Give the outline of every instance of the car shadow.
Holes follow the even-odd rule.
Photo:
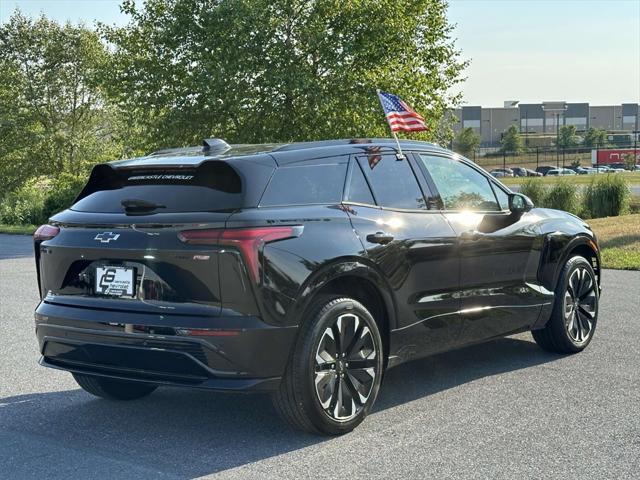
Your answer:
[[[14,432],[27,438],[36,438],[39,444],[47,446],[63,445],[65,452],[72,452],[57,460],[65,463],[65,468],[73,470],[73,462],[81,462],[83,455],[92,454],[118,462],[134,462],[138,468],[147,468],[179,478],[192,478],[214,473],[331,440],[327,438],[294,431],[285,426],[277,416],[266,395],[221,394],[195,390],[163,388],[147,398],[131,402],[118,402],[96,399],[80,390],[72,390],[14,396],[0,399],[0,434]],[[531,341],[511,337],[434,356],[397,367],[386,374],[374,411],[368,422],[376,422],[375,417],[387,409],[486,377],[529,367],[555,360],[562,357],[544,352]],[[28,449],[0,449],[0,465],[19,465],[28,471],[43,459]],[[54,478],[57,462],[47,467]]]

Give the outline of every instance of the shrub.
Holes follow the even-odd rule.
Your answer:
[[[621,174],[609,174],[595,176],[585,190],[585,214],[590,218],[595,218],[611,216],[617,216],[626,213],[629,207],[630,195],[630,191],[626,182]]]
[[[52,184],[45,198],[43,208],[43,214],[46,220],[51,216],[69,207],[83,187],[86,182],[86,178],[65,173],[59,176]]]
[[[83,177],[75,176],[68,174],[63,174],[53,181],[43,178],[38,178],[7,194],[0,202],[0,223],[15,225],[41,224],[47,222],[52,215],[69,207],[87,180]]]
[[[566,211],[578,215],[580,212],[578,193],[577,186],[569,180],[563,178],[561,179],[549,189],[544,201],[545,207]]]
[[[44,202],[47,188],[46,183],[36,180],[29,182],[5,196],[0,203],[0,223],[15,225],[37,224],[42,223],[43,217]]]
[[[530,198],[536,206],[540,207],[544,206],[545,199],[546,195],[546,190],[541,180],[535,177],[531,177],[523,180],[520,187],[519,191]]]

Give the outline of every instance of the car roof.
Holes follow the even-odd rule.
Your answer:
[[[384,152],[397,153],[397,146],[395,140],[384,138],[358,138],[354,139],[328,140],[290,143],[252,144],[239,144],[229,145],[218,139],[215,148],[207,148],[206,141],[204,147],[191,147],[160,150],[145,156],[111,162],[110,165],[117,168],[126,167],[153,166],[164,165],[195,166],[206,160],[227,160],[246,159],[250,157],[270,156],[278,165],[282,165],[330,156],[355,154],[360,153],[369,155],[373,153],[379,154]],[[400,146],[407,151],[436,151],[447,152],[449,151],[435,144],[420,141],[400,140]]]

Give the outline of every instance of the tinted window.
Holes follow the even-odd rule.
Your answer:
[[[371,205],[375,205],[375,201],[372,195],[370,188],[358,163],[354,162],[352,170],[348,193],[348,200],[354,202]]]
[[[407,160],[397,160],[395,156],[383,155],[376,161],[371,161],[371,156],[367,158],[360,158],[362,168],[367,172],[367,176],[375,194],[378,205],[390,208],[411,209],[426,209],[425,200],[412,170]]]
[[[501,210],[487,178],[469,166],[459,161],[436,156],[419,155],[432,177],[441,196],[445,210],[497,211]]]
[[[81,198],[70,208],[77,211],[103,213],[126,213],[122,202],[127,201],[135,203],[157,205],[148,211],[155,213],[199,212],[204,211],[229,210],[239,208],[244,204],[244,197],[241,179],[235,170],[224,162],[205,162],[196,168],[175,170],[161,168],[149,169],[114,169],[107,165],[98,165],[92,173],[88,183],[80,194]]]
[[[282,167],[277,169],[261,201],[261,206],[275,206],[332,203],[341,203],[347,163],[337,164],[309,165]]]

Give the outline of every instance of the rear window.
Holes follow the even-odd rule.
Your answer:
[[[335,203],[341,202],[347,164],[341,163],[305,165],[299,165],[287,167],[282,167],[276,170],[270,182],[260,203],[261,206],[278,206]]]
[[[94,170],[87,185],[71,208],[74,211],[100,213],[130,213],[123,204],[142,206],[142,211],[157,213],[174,213],[231,210],[243,207],[244,198],[241,178],[232,167],[223,162],[206,162],[195,169],[116,170],[110,167]]]

